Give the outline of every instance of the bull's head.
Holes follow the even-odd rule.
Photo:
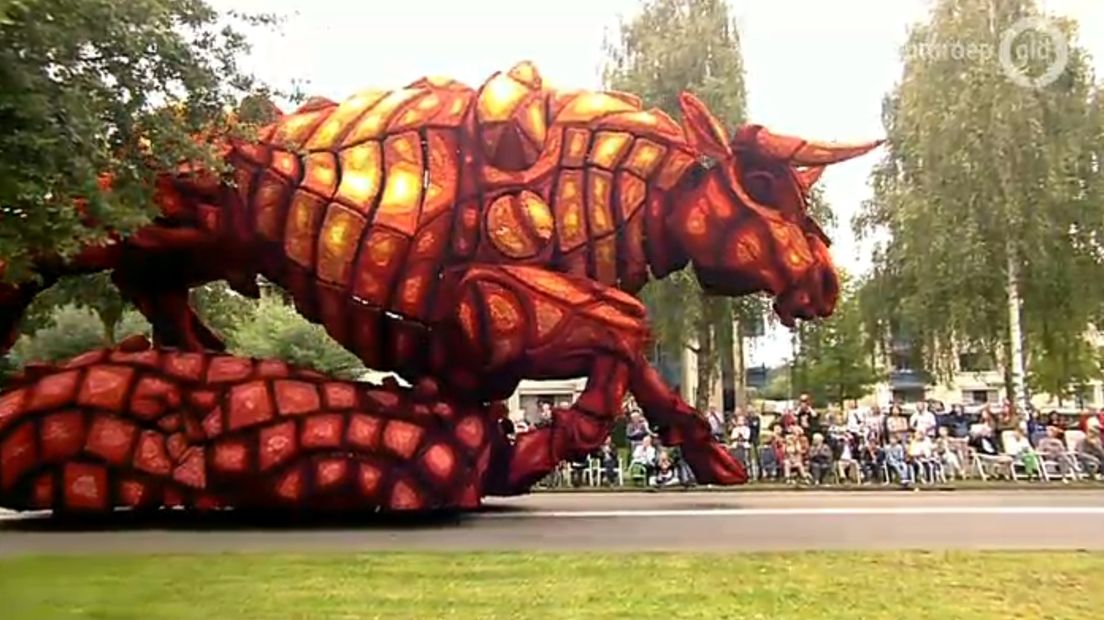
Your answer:
[[[829,316],[834,310],[839,296],[839,279],[828,248],[831,240],[807,212],[808,193],[827,165],[857,157],[877,147],[882,141],[851,145],[827,144],[773,134],[758,125],[740,126],[731,142],[725,129],[698,99],[684,92],[680,100],[687,138],[696,150],[716,163],[700,173],[670,214],[669,227],[694,266],[699,282],[707,293],[733,297],[763,291],[775,297],[774,308],[782,323],[792,328],[796,318],[807,319]]]

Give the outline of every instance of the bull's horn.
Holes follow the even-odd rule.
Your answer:
[[[884,140],[850,144],[812,141],[790,136],[774,134],[764,128],[757,131],[756,142],[757,148],[771,157],[787,160],[792,164],[802,166],[818,166],[832,164],[848,160],[862,155],[881,145]]]

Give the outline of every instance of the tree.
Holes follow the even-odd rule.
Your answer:
[[[197,314],[211,330],[224,341],[230,349],[234,348],[233,338],[238,329],[257,314],[257,302],[233,291],[224,280],[210,283],[192,290],[190,294],[191,303]]]
[[[795,384],[799,391],[810,394],[819,404],[838,403],[842,406],[846,400],[862,398],[879,379],[869,354],[871,343],[865,334],[857,285],[844,274],[840,301],[834,314],[825,320],[814,322],[803,322],[798,328],[798,349],[795,353]]]
[[[53,309],[49,325],[19,338],[11,352],[9,362],[14,368],[33,362],[54,362],[67,359],[89,350],[114,345],[114,340],[108,341],[103,330],[102,320],[92,309],[64,304]],[[118,335],[125,336],[138,334],[151,335],[151,327],[140,314],[132,309],[121,313],[116,325]]]
[[[678,99],[679,92],[690,90],[700,97],[720,120],[730,126],[742,123],[746,115],[746,98],[743,61],[737,29],[723,0],[651,0],[644,3],[639,14],[631,21],[621,25],[618,40],[606,43],[607,61],[604,68],[604,82],[608,88],[636,93],[649,105],[657,107],[677,118],[681,115]],[[708,405],[709,390],[720,368],[720,358],[733,350],[733,333],[740,334],[740,327],[732,328],[733,320],[763,314],[766,303],[761,299],[729,300],[704,294],[689,268],[646,286],[641,295],[649,310],[657,338],[665,349],[676,353],[689,346],[698,356],[698,390],[694,400],[699,411]]]
[[[361,361],[330,338],[321,326],[310,323],[301,317],[293,307],[283,302],[278,295],[265,292],[256,304],[252,313],[230,334],[231,352],[250,357],[281,359],[293,364],[314,369],[325,374],[352,379],[362,374],[365,370]]]
[[[247,123],[232,123],[226,112],[243,96],[263,89],[239,67],[238,56],[249,48],[237,28],[242,24],[273,24],[272,16],[221,15],[203,0],[7,0],[0,10],[0,137],[0,278],[20,280],[29,275],[32,257],[57,253],[66,257],[86,243],[103,239],[108,230],[126,232],[150,219],[152,182],[156,172],[171,169],[183,160],[197,161],[218,169],[212,150],[192,137],[204,130],[249,132]],[[105,191],[97,184],[101,174],[112,175],[112,187]],[[73,207],[77,199],[88,199],[82,214]]]
[[[939,0],[928,22],[914,27],[905,48],[903,77],[885,100],[883,118],[889,140],[887,154],[873,174],[874,196],[854,223],[857,236],[888,238],[875,247],[873,278],[864,294],[863,313],[870,330],[887,340],[890,329],[907,334],[934,375],[948,378],[955,370],[958,350],[996,351],[1008,373],[1007,392],[1019,402],[1026,400],[1024,362],[1071,371],[1061,360],[1079,358],[1072,353],[1104,299],[1104,265],[1095,249],[1104,223],[1101,201],[1092,199],[1090,188],[1100,158],[1093,156],[1091,137],[1100,133],[1092,118],[1092,78],[1084,50],[1071,44],[1068,64],[1054,83],[1037,90],[1013,83],[995,54],[955,54],[956,45],[997,51],[1002,34],[1020,18],[1039,14],[1031,0]],[[1014,42],[1017,48],[1036,52],[1019,57],[1028,75],[1040,75],[1042,66],[1054,60],[1055,46],[1041,46],[1042,34],[1030,30]],[[1053,23],[1074,43],[1075,24],[1057,19]]]

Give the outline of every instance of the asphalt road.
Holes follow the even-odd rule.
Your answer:
[[[92,553],[187,553],[200,552],[425,550],[718,551],[912,549],[1104,549],[1104,491],[1068,491],[952,492],[699,493],[689,492],[590,494],[541,494],[491,501],[482,513],[461,516],[439,515],[399,522],[371,516],[307,521],[282,516],[221,514],[205,521],[175,513],[148,519],[120,514],[100,523],[73,525],[34,515],[0,514],[0,555]]]

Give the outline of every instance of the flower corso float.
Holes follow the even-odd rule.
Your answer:
[[[14,340],[20,315],[39,289],[61,275],[111,270],[113,281],[153,324],[154,343],[133,342],[53,366],[28,368],[0,398],[0,503],[8,506],[100,510],[119,505],[291,505],[409,509],[476,506],[484,495],[523,493],[561,462],[598,448],[619,416],[628,391],[667,446],[678,446],[699,483],[729,485],[746,481],[745,469],[711,438],[707,422],[661,379],[643,354],[649,339],[645,308],[634,295],[648,282],[690,265],[705,292],[722,296],[769,293],[782,323],[831,315],[840,288],[824,232],[806,211],[808,192],[826,166],[864,154],[879,144],[819,144],[747,124],[729,132],[690,92],[680,96],[682,124],[629,94],[547,89],[534,65],[522,63],[474,88],[449,79],[424,78],[398,90],[368,90],[339,103],[317,97],[262,130],[255,141],[224,139],[218,145],[234,173],[230,182],[187,165],[160,178],[156,198],[161,216],[135,233],[65,260],[40,259],[41,282],[0,288],[0,333]],[[288,290],[298,310],[375,370],[396,372],[414,388],[337,382],[275,362],[231,357],[188,305],[190,287],[223,279],[243,294],[256,296],[259,275]],[[525,379],[557,379],[586,376],[586,388],[571,408],[556,410],[551,424],[506,441],[499,430],[500,404]]]

